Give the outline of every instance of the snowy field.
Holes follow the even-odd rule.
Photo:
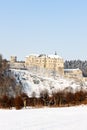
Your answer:
[[[0,130],[87,130],[87,106],[80,106],[78,107],[55,108],[47,108],[31,109],[13,110],[0,110]]]

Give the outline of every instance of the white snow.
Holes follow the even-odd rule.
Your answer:
[[[57,58],[61,59],[63,58],[58,55],[57,55],[49,54],[51,55],[39,54],[31,54],[28,56],[25,57],[33,56],[38,57],[42,55],[43,56],[51,58]]]
[[[55,55],[51,54],[47,56],[50,58],[57,58],[61,59],[63,58],[58,55]]]
[[[74,70],[78,71],[81,69],[77,68],[75,69],[64,69],[64,71],[76,71]]]
[[[63,90],[71,91],[71,89],[73,93],[74,92],[81,89],[85,89],[86,91],[87,87],[87,84],[84,83],[84,85],[82,82],[71,80],[73,79],[66,79],[62,77],[55,77],[55,80],[53,77],[49,77],[49,78],[42,74],[41,76],[39,73],[35,73],[35,74],[27,70],[21,70],[13,69],[15,70],[11,70],[15,77],[16,77],[17,81],[17,82],[21,82],[23,86],[23,91],[29,95],[27,96],[31,96],[33,92],[35,92],[37,97],[39,96],[41,91],[46,90],[47,90],[49,94],[52,94],[52,92],[55,92]]]
[[[31,109],[13,110],[0,110],[0,130],[87,130],[87,106],[78,106],[80,107],[75,107],[53,108],[47,108]]]

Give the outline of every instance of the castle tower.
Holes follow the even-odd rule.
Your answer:
[[[15,56],[11,56],[10,58],[10,62],[14,62],[12,63],[17,62],[17,57]]]

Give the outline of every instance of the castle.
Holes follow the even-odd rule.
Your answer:
[[[25,65],[28,69],[28,67],[32,67],[43,68],[41,69],[45,68],[44,69],[53,71],[57,72],[61,75],[65,74],[64,73],[64,63],[63,59],[59,56],[55,54],[56,55],[46,55],[42,54],[38,55],[36,54],[37,55],[33,54],[32,54],[28,56],[27,56],[25,61]]]
[[[59,56],[55,53],[54,55],[50,55],[40,54],[41,55],[35,54],[31,54],[28,56],[26,56],[26,58],[24,62],[19,62],[17,61],[17,57],[15,56],[11,56],[10,61],[9,63],[11,68],[22,69],[27,69],[35,71],[33,72],[37,71],[41,73],[45,72],[45,74],[47,74],[49,76],[55,73],[62,76],[69,77],[82,77],[82,72],[81,70],[77,68],[78,69],[64,69],[64,62],[63,58]]]

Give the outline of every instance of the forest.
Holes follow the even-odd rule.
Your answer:
[[[84,77],[87,77],[87,61],[76,60],[72,60],[68,61],[66,60],[64,63],[64,68],[67,69],[74,69],[78,68],[82,70],[82,73]]]

